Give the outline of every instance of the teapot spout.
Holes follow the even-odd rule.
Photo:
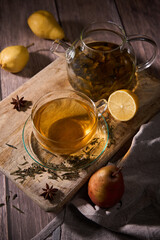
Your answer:
[[[73,45],[69,45],[69,44],[62,40],[56,39],[52,44],[51,49],[50,47],[50,51],[60,57],[66,58],[66,61],[69,62],[71,61],[72,58],[73,60],[74,54],[75,56],[74,49]]]

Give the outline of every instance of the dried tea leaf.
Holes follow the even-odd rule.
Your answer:
[[[5,204],[4,203],[0,203],[0,207],[4,206]]]
[[[18,195],[16,194],[15,193],[12,199],[12,200],[16,199]]]
[[[25,214],[24,213],[21,209],[20,209],[14,205],[12,205],[13,207],[14,208],[21,213]]]
[[[10,144],[6,143],[6,145],[12,148],[16,149],[18,148]]]

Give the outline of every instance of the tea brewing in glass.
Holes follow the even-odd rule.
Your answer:
[[[149,37],[138,35],[126,36],[123,29],[115,23],[109,22],[95,22],[84,28],[80,36],[80,39],[77,40],[70,46],[63,42],[58,40],[54,42],[51,51],[58,54],[58,48],[57,43],[63,46],[66,51],[67,70],[70,84],[75,89],[84,93],[89,96],[92,100],[96,101],[103,98],[107,98],[113,92],[119,89],[128,89],[133,90],[137,83],[135,77],[135,73],[143,70],[152,64],[157,54],[157,47],[155,42]],[[151,58],[144,63],[137,65],[136,57],[133,49],[130,43],[132,41],[145,41],[149,43],[153,46],[153,54]]]
[[[100,107],[96,107],[95,103],[88,97],[82,93],[76,91],[68,90],[61,91],[55,91],[47,94],[40,98],[34,105],[32,109],[31,117],[33,125],[33,132],[35,136],[38,141],[43,147],[51,152],[56,153],[60,155],[65,155],[70,154],[76,152],[84,147],[91,141],[93,137],[96,132],[98,123],[98,116],[97,109]],[[98,104],[102,107],[102,109],[106,107],[106,102],[102,99],[102,105],[100,100]]]

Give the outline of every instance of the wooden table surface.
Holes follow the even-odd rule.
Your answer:
[[[41,70],[57,58],[49,51],[52,41],[38,38],[32,33],[27,24],[27,19],[32,12],[42,9],[52,12],[59,23],[63,28],[67,38],[72,42],[78,37],[83,27],[91,21],[110,20],[122,25],[128,35],[133,34],[142,34],[150,36],[157,42],[158,48],[160,47],[160,0],[101,0],[57,0],[53,1],[49,0],[34,0],[30,1],[24,0],[0,0],[0,20],[1,18],[0,31],[1,40],[0,51],[10,45],[22,45],[26,46],[32,43],[35,45],[29,48],[30,55],[30,59],[27,65],[22,72],[15,74],[0,70],[0,93],[1,99],[3,99]],[[19,240],[26,240],[30,239],[35,235],[48,223],[52,220],[55,215],[54,213],[46,213],[29,198],[8,179],[4,175],[0,173],[0,204],[5,203],[0,209],[0,240],[12,239]],[[149,57],[151,53],[151,49],[147,43],[142,45],[135,46],[136,52],[143,59]],[[149,68],[148,72],[160,79],[160,73],[159,66],[160,58],[159,55],[153,65]],[[22,210],[24,214],[17,210],[14,206]],[[15,193],[17,197],[14,200]],[[118,153],[115,158],[119,157]],[[125,150],[125,145],[124,148],[121,153]]]

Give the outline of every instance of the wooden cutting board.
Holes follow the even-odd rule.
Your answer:
[[[81,187],[95,170],[106,164],[109,160],[125,143],[129,138],[133,136],[140,126],[147,121],[160,110],[160,81],[152,77],[145,74],[144,72],[138,75],[139,83],[136,93],[138,95],[140,102],[140,107],[135,117],[131,120],[127,122],[122,122],[116,121],[109,115],[107,115],[106,119],[110,127],[110,137],[108,146],[102,156],[95,162],[87,168],[79,171],[75,177],[71,178],[65,177],[66,178],[59,177],[59,172],[51,173],[46,169],[42,170],[41,174],[31,174],[22,181],[22,179],[17,177],[15,171],[20,170],[25,171],[33,166],[34,161],[28,154],[25,149],[22,140],[22,131],[27,118],[30,116],[32,105],[37,99],[46,93],[56,89],[71,88],[67,79],[65,60],[61,58],[59,58],[33,77],[23,85],[5,99],[0,102],[0,130],[1,134],[0,145],[0,170],[18,186],[22,190],[42,208],[46,211],[58,211]],[[10,103],[16,95],[30,101],[28,107],[25,111],[16,111]],[[44,189],[47,183],[55,188],[59,189],[55,196],[53,202],[46,200],[40,195],[43,187]],[[14,148],[10,146],[11,144]]]

